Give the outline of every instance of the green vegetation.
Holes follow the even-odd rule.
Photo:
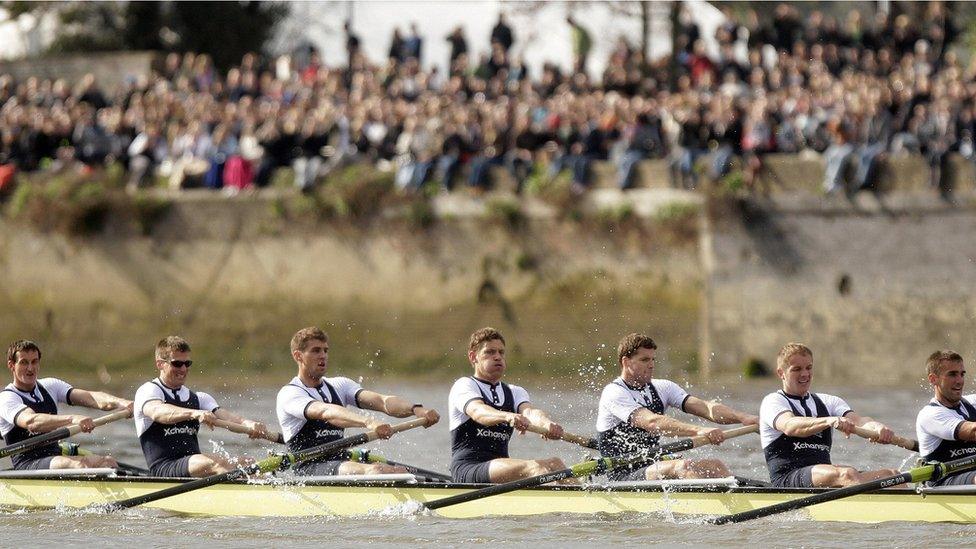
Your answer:
[[[244,2],[37,2],[12,1],[2,3],[12,20],[29,11],[39,18],[46,13],[55,13],[59,21],[56,37],[48,51],[53,54],[120,50],[139,51],[149,50],[182,52],[189,51],[209,54],[217,66],[224,69],[239,62],[246,52],[260,51],[273,36],[278,23],[287,17],[291,7],[286,3],[250,1]]]
[[[771,374],[769,368],[765,361],[759,358],[753,357],[747,359],[742,366],[742,373],[745,378],[758,378],[767,377]]]
[[[559,213],[560,218],[576,221],[582,220],[583,216],[579,206],[579,196],[572,191],[571,176],[568,170],[564,170],[553,177],[549,177],[545,166],[537,164],[525,181],[524,190],[526,194],[537,196],[543,201],[555,207]]]
[[[493,197],[487,201],[485,205],[487,217],[491,220],[498,222],[512,230],[519,230],[524,228],[527,220],[525,215],[521,208],[521,204],[518,198],[498,197]]]
[[[634,222],[636,218],[633,205],[628,202],[624,202],[617,205],[601,208],[597,213],[596,218],[599,224],[607,230],[612,232],[622,230]]]
[[[123,191],[123,171],[121,165],[111,165],[105,169],[87,172],[77,171],[65,171],[57,173],[18,175],[16,187],[5,209],[6,216],[14,220],[27,223],[41,232],[55,232],[74,237],[94,236],[103,232],[113,219],[123,225],[131,223],[143,234],[149,235],[153,228],[167,213],[171,205],[169,201],[142,194],[130,195]]]

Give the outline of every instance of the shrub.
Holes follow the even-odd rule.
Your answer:
[[[700,208],[699,204],[685,201],[674,201],[663,205],[654,212],[654,220],[661,223],[678,222],[683,222],[698,215]]]
[[[327,180],[326,184],[321,193],[325,203],[330,204],[337,216],[348,216],[355,219],[365,219],[379,215],[395,194],[394,177],[393,172],[382,172],[367,164],[354,164],[331,173]]]
[[[110,188],[116,183],[111,172],[105,171],[48,173],[36,176],[24,176],[19,182],[7,210],[11,218],[26,221],[39,230],[45,232],[55,231],[74,236],[92,235],[103,231],[110,213],[119,204],[117,187],[114,191]]]
[[[610,230],[619,229],[632,222],[636,219],[635,213],[633,205],[628,202],[625,202],[614,206],[609,206],[602,208],[597,212],[596,219],[601,225]]]
[[[579,196],[572,191],[571,174],[566,169],[553,177],[549,177],[545,166],[537,164],[531,174],[527,177],[524,187],[525,193],[537,196],[543,201],[555,207],[558,211],[561,218],[577,221],[581,220],[583,216],[579,208]]]
[[[492,198],[485,203],[487,217],[491,220],[502,223],[511,229],[515,230],[523,228],[526,222],[526,218],[517,199],[503,198]]]
[[[744,377],[749,378],[755,378],[766,377],[770,375],[769,369],[766,363],[761,359],[752,356],[743,363],[742,369]]]

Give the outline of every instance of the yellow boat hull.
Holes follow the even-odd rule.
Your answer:
[[[421,507],[415,502],[426,502],[472,490],[459,485],[263,484],[229,483],[214,486],[150,503],[145,506],[175,513],[218,516],[351,516],[381,513],[414,513]],[[575,514],[658,513],[681,515],[721,515],[745,511],[809,495],[809,490],[784,491],[767,488],[726,488],[666,491],[651,489],[610,490],[546,487],[519,491],[439,509],[437,515],[453,518],[474,518],[490,516],[518,516],[557,513]],[[976,523],[976,493],[918,494],[908,488],[870,493],[810,507],[799,512],[813,520],[870,523],[895,521]],[[147,494],[175,485],[180,481],[122,478],[68,479],[0,478],[0,507],[7,509],[81,508]]]

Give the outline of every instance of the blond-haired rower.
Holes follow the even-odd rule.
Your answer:
[[[832,428],[850,435],[856,426],[880,432],[879,443],[889,443],[894,433],[885,425],[866,416],[859,415],[842,399],[833,395],[811,392],[813,373],[813,351],[801,343],[787,343],[777,355],[776,375],[782,380],[782,389],[764,396],[760,409],[760,435],[771,482],[779,487],[843,487],[897,474],[893,469],[860,471],[851,466],[831,464]]]

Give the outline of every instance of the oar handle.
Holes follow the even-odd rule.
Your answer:
[[[423,426],[427,426],[427,418],[417,418],[412,420],[392,425],[392,430],[394,434],[407,430]],[[373,429],[362,434],[366,434],[367,441],[373,441],[380,438],[377,432],[377,429]]]
[[[901,447],[907,450],[915,452],[919,452],[919,446],[916,440],[905,438],[894,434],[889,444]],[[880,435],[877,431],[872,430],[861,427],[854,427],[854,433],[861,437],[877,442]]]
[[[748,425],[723,431],[724,437],[726,440],[734,438],[759,431],[759,425]],[[691,448],[695,448],[706,445],[711,444],[711,440],[706,436],[696,436],[691,438],[692,444]]]
[[[221,419],[217,419],[212,423],[216,426],[235,433],[251,435],[252,430],[241,424]],[[281,433],[269,430],[259,438],[278,443],[283,443],[283,439]]]
[[[564,431],[561,440],[572,443],[577,444],[586,448],[593,449],[597,449],[597,441],[593,438],[583,436],[567,432]],[[542,435],[548,434],[549,430],[531,423],[526,430],[535,433]]]
[[[130,417],[130,411],[127,409],[120,409],[113,412],[93,419],[93,423],[98,427],[111,422]],[[81,425],[73,424],[68,426],[67,425],[68,436],[72,436],[81,432]]]

